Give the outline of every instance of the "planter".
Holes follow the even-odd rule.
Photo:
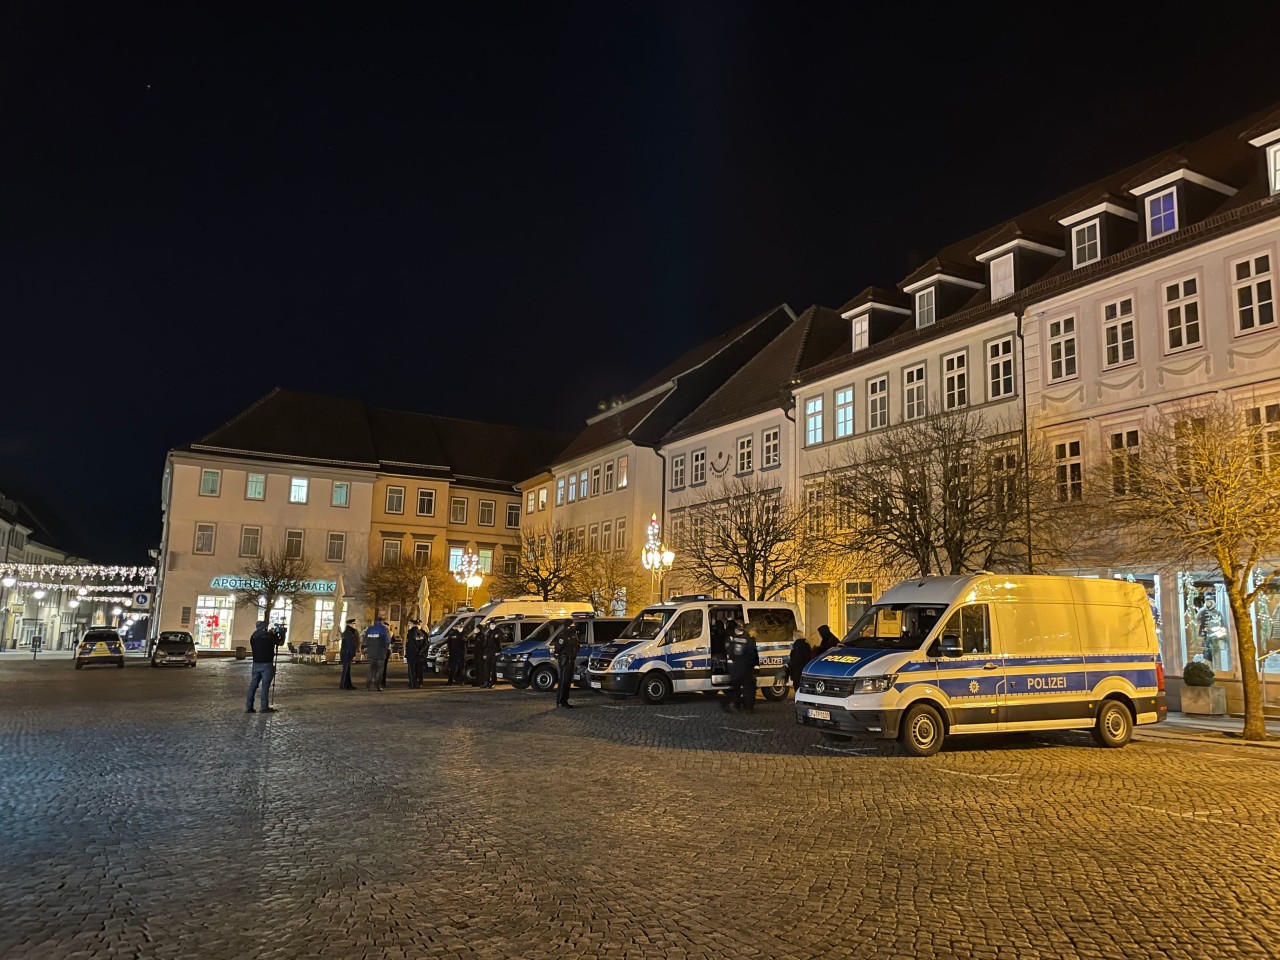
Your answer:
[[[1209,686],[1183,686],[1181,692],[1182,713],[1190,715],[1209,716],[1225,716],[1227,712],[1226,688],[1217,684]]]

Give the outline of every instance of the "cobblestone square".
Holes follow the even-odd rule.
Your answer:
[[[207,659],[194,670],[74,669],[69,661],[0,662],[0,772],[4,855],[0,865],[0,956],[9,960],[94,957],[180,958],[447,957],[472,958],[1018,958],[1273,958],[1280,954],[1280,751],[1148,740],[1115,752],[1096,747],[1085,733],[954,739],[932,760],[911,759],[881,741],[828,744],[794,723],[791,703],[760,703],[752,714],[725,714],[707,697],[683,697],[658,708],[581,693],[573,711],[555,711],[551,694],[428,685],[412,692],[394,663],[387,692],[338,691],[338,668],[282,664],[273,715],[244,713],[248,663]]]

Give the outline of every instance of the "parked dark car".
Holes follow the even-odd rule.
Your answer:
[[[181,666],[196,667],[198,656],[193,635],[186,631],[165,631],[159,634],[151,659],[151,667],[172,666]]]

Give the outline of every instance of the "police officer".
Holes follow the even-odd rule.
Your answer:
[[[481,630],[478,622],[473,622],[468,634],[468,642],[467,646],[470,652],[473,666],[472,686],[479,687],[483,686],[483,639]]]
[[[460,628],[455,627],[450,629],[446,639],[446,645],[448,653],[448,676],[447,685],[452,685],[463,681],[465,673],[465,639]]]
[[[369,660],[368,673],[366,684],[366,690],[384,690],[382,681],[390,642],[390,633],[379,615],[375,614],[374,623],[365,630],[364,639]]]
[[[734,626],[732,635],[726,645],[729,658],[730,684],[729,698],[723,705],[723,709],[727,711],[732,708],[747,710],[753,710],[756,691],[756,681],[755,670],[759,663],[758,649],[754,638],[747,634],[743,625],[739,623]]]
[[[340,680],[340,689],[350,690],[355,689],[351,679],[351,667],[359,645],[359,636],[355,628],[356,618],[346,620],[346,625],[341,637],[340,650],[340,662],[342,666],[342,672]]]
[[[425,652],[426,634],[421,628],[419,619],[410,619],[411,626],[406,636],[405,647],[405,654],[410,688],[419,688],[422,682],[421,671],[422,658]]]
[[[557,696],[557,707],[572,708],[569,697],[581,641],[581,626],[575,622],[571,622],[565,626],[555,644],[555,655],[558,663],[559,675],[559,684]]]
[[[496,667],[497,657],[501,647],[501,630],[496,624],[491,624],[484,632],[482,644],[483,654],[483,670],[484,686],[489,689],[496,685]]]

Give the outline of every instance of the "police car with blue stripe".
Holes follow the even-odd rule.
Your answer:
[[[521,689],[529,687],[542,692],[554,689],[559,682],[559,665],[554,654],[554,644],[565,628],[572,623],[578,622],[584,632],[578,656],[574,682],[584,685],[587,661],[602,648],[615,641],[630,621],[626,618],[600,617],[584,613],[575,613],[570,617],[552,619],[543,624],[522,641],[504,649],[497,660],[497,680],[504,680]]]
[[[806,665],[794,705],[798,723],[816,728],[830,739],[847,739],[860,733],[900,739],[906,752],[922,757],[937,753],[948,734],[1089,728],[1100,745],[1119,748],[1128,742],[1134,726],[1166,719],[1165,680],[1150,604],[1142,586],[1130,582],[1087,578],[982,574],[907,580],[885,592],[838,644]]]

